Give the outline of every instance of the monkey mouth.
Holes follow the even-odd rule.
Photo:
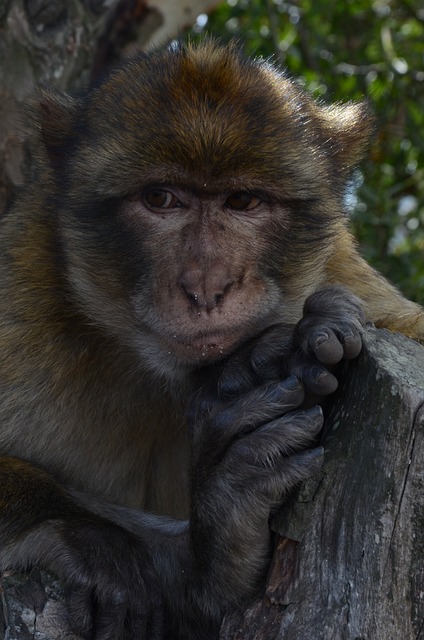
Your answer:
[[[229,332],[214,332],[196,335],[191,337],[174,335],[170,336],[162,336],[168,350],[172,351],[177,356],[186,361],[199,363],[203,361],[207,362],[223,358],[237,348],[246,338],[246,331],[238,330]]]

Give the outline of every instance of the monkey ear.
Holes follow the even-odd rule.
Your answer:
[[[336,104],[328,107],[320,108],[320,118],[324,134],[330,146],[331,153],[341,168],[347,173],[351,171],[363,158],[368,147],[375,128],[375,121],[367,102],[357,103]]]
[[[41,87],[37,97],[37,125],[49,157],[55,169],[60,169],[66,157],[66,150],[75,135],[80,107],[80,101],[51,87]]]

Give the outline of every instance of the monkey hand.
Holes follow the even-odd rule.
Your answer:
[[[74,527],[64,523],[53,526],[49,533],[53,550],[52,567],[68,587],[67,605],[71,629],[80,636],[91,638],[94,631],[96,640],[136,640],[142,639],[157,640],[162,639],[163,606],[151,560],[143,543],[133,535],[111,522],[97,518],[95,522],[77,521]]]
[[[70,626],[76,635],[86,638],[94,637],[98,640],[136,640],[140,638],[152,640],[162,638],[161,627],[163,616],[162,604],[149,557],[137,539],[116,525],[105,521],[92,522],[90,518],[70,522],[53,520],[39,527],[37,533],[28,538],[28,545],[33,543],[34,554],[30,561],[46,567],[58,576],[66,588],[66,602]]]
[[[323,423],[322,411],[318,406],[305,411],[295,411],[304,400],[304,391],[301,383],[293,376],[283,381],[260,385],[232,400],[222,401],[217,394],[214,402],[209,391],[198,393],[191,408],[191,423],[193,435],[192,510],[190,523],[192,545],[197,564],[203,570],[206,584],[224,601],[223,605],[238,604],[253,595],[263,580],[269,564],[270,550],[270,536],[268,524],[271,511],[280,504],[285,494],[301,481],[315,473],[322,466],[323,448],[312,448]]]
[[[349,360],[357,357],[362,349],[363,328],[365,324],[365,315],[361,301],[354,295],[342,287],[338,286],[330,286],[316,292],[307,299],[304,306],[304,315],[295,327],[292,340],[292,351],[288,359],[288,372],[294,374],[302,380],[309,391],[316,396],[325,396],[335,391],[338,385],[338,381],[332,373],[339,362],[344,359]]]
[[[13,569],[21,570],[33,565],[44,567],[57,575],[65,587],[70,626],[77,636],[99,640],[158,640],[162,638],[163,606],[150,556],[144,542],[119,526],[78,506],[50,476],[27,463],[13,458],[1,457],[0,462],[0,480],[9,499],[4,502],[0,524],[0,570]]]

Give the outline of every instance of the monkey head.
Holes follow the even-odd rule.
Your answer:
[[[78,99],[44,90],[39,105],[40,130],[46,152],[43,160],[55,183],[53,199],[62,232],[59,240],[68,281],[76,304],[93,322],[137,350],[159,373],[175,367],[189,368],[221,358],[250,337],[275,322],[295,322],[300,316],[304,300],[321,283],[334,236],[344,223],[343,198],[346,182],[366,146],[372,125],[364,105],[349,104],[329,107],[316,104],[297,84],[267,61],[246,59],[236,48],[208,41],[196,46],[187,45],[137,56],[116,69]]]

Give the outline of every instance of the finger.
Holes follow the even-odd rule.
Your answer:
[[[229,457],[236,458],[238,464],[243,462],[270,470],[279,465],[281,457],[290,455],[294,452],[312,445],[317,435],[321,431],[324,421],[322,410],[319,406],[315,406],[310,409],[303,411],[298,411],[288,414],[261,427],[255,431],[236,441],[229,451]]]
[[[269,383],[254,389],[240,399],[234,402],[223,410],[218,412],[210,424],[215,431],[224,432],[230,439],[238,434],[247,432],[300,406],[304,398],[304,390],[302,384],[294,375],[285,380],[275,383]]]
[[[338,387],[338,380],[332,373],[323,367],[315,366],[310,367],[306,366],[301,369],[302,370],[296,372],[299,378],[301,379],[308,391],[317,396],[326,396],[335,392]]]
[[[127,640],[127,635],[125,629],[125,623],[126,615],[128,610],[127,603],[121,602],[122,603],[108,601],[110,602],[98,603],[96,614],[94,620],[95,636],[95,640]]]
[[[334,365],[321,366],[305,354],[300,353],[293,357],[289,371],[302,381],[305,387],[306,391],[310,392],[315,396],[320,397],[329,395],[335,391],[338,387],[338,381],[330,369],[335,368]]]
[[[332,329],[322,326],[317,326],[309,335],[307,341],[307,349],[308,353],[312,352],[319,361],[329,365],[336,364],[342,360],[344,353],[343,347],[339,339]]]
[[[262,381],[281,379],[281,373],[284,368],[284,361],[290,351],[292,342],[293,326],[285,325],[278,325],[263,334],[253,346],[251,354],[251,361],[253,370]]]
[[[262,486],[262,490],[267,497],[279,504],[282,496],[293,489],[297,485],[314,475],[321,469],[324,459],[324,451],[323,447],[319,447],[285,458],[280,459],[279,469],[273,475],[263,478],[261,482]]]
[[[92,637],[93,619],[93,613],[94,601],[92,592],[88,589],[79,589],[73,586],[67,590],[65,598],[69,623],[72,630],[75,634],[87,640]]]
[[[234,355],[230,357],[225,366],[219,384],[219,391],[221,399],[228,399],[246,393],[261,382],[276,380],[280,380],[285,358],[289,352],[292,338],[293,326],[279,324],[270,328],[252,340]]]
[[[231,356],[225,365],[218,383],[218,392],[220,399],[225,400],[240,396],[246,393],[258,384],[258,378],[252,368],[250,358],[250,346]]]
[[[339,338],[343,347],[344,357],[346,359],[353,359],[357,357],[361,351],[362,347],[362,334],[359,329],[355,330],[351,325],[342,325],[338,327],[338,332]]]

